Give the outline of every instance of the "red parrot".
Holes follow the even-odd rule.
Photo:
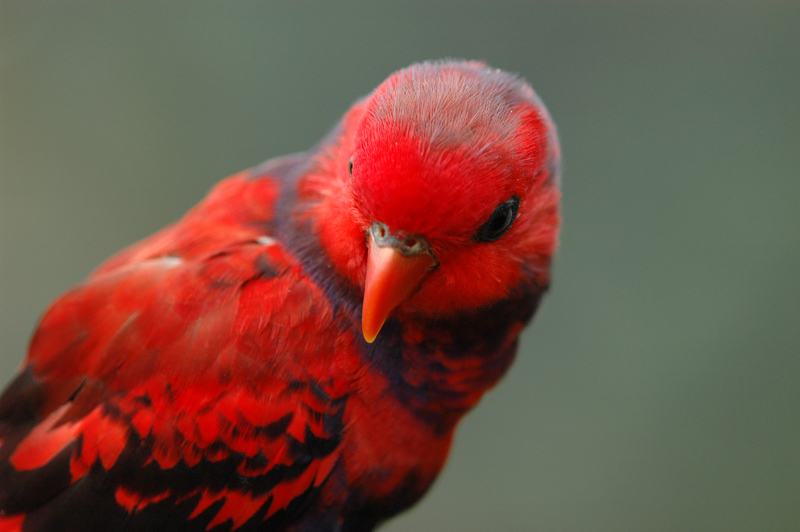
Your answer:
[[[366,531],[418,501],[443,467],[457,422],[506,371],[515,355],[519,333],[532,317],[547,286],[559,225],[559,149],[554,126],[541,102],[524,80],[481,63],[444,61],[415,64],[392,75],[370,95],[354,104],[330,134],[308,152],[277,158],[223,180],[182,219],[111,258],[50,306],[39,324],[19,373],[0,398],[0,531]]]

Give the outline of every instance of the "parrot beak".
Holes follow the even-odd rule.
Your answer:
[[[427,241],[420,237],[399,238],[391,234],[385,224],[373,223],[369,233],[369,246],[365,287],[362,315],[362,332],[366,341],[371,344],[377,336],[391,311],[404,301],[418,288],[428,271],[439,264],[430,252]]]

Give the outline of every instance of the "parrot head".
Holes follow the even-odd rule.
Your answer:
[[[345,119],[343,141],[335,163],[348,188],[349,206],[334,217],[331,227],[345,227],[335,217],[348,217],[353,221],[351,235],[365,253],[342,253],[339,262],[363,288],[362,327],[364,338],[372,343],[392,312],[437,318],[472,311],[497,303],[524,285],[541,292],[548,286],[550,261],[556,245],[559,220],[558,210],[559,150],[554,126],[540,100],[522,79],[476,62],[428,62],[411,66],[390,76]]]

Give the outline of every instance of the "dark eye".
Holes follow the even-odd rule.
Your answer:
[[[497,240],[507,232],[515,220],[519,206],[519,197],[512,197],[511,199],[499,205],[494,211],[490,217],[480,228],[475,236],[475,240],[485,242],[491,242]]]
[[[351,157],[349,161],[349,165],[348,169],[350,176],[352,176],[353,168],[353,157]]]

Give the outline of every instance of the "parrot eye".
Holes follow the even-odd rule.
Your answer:
[[[353,170],[353,157],[351,157],[349,161],[349,165],[348,169],[350,176],[352,176]]]
[[[516,196],[498,206],[487,221],[482,225],[474,237],[476,241],[487,242],[491,242],[497,240],[508,231],[516,217],[519,206],[519,198]]]

